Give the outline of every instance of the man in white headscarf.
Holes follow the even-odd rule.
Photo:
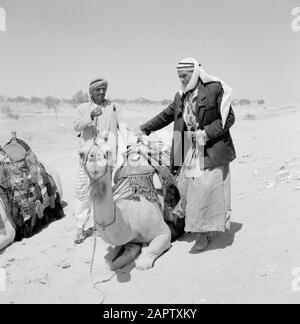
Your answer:
[[[81,147],[97,138],[97,143],[100,144],[105,142],[110,148],[112,151],[111,153],[113,164],[115,163],[117,158],[118,138],[118,120],[116,108],[114,102],[105,99],[108,83],[106,79],[102,78],[96,78],[90,82],[89,88],[90,102],[82,104],[77,107],[77,115],[74,121],[74,129],[80,139],[80,145]],[[81,161],[77,176],[75,198],[75,215],[77,219],[77,232],[74,242],[77,244],[82,243],[86,237],[85,228],[90,218],[91,208],[88,198],[87,189],[88,191],[89,179],[85,171]]]
[[[224,232],[230,225],[231,204],[230,199],[230,174],[229,163],[235,159],[236,155],[230,132],[231,127],[236,120],[231,105],[231,88],[218,78],[208,75],[195,58],[187,58],[180,61],[177,66],[178,75],[181,82],[181,89],[176,94],[174,100],[168,107],[155,117],[135,130],[136,135],[148,135],[174,122],[172,148],[170,165],[172,172],[180,174],[178,186],[181,194],[181,203],[186,215],[185,231],[195,233],[197,237],[193,252],[201,251],[206,248],[212,236],[212,232]]]

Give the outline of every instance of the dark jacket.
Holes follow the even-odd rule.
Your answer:
[[[229,129],[235,123],[235,116],[231,106],[224,130],[223,130],[220,108],[223,92],[221,83],[217,82],[211,82],[204,84],[200,82],[199,87],[196,110],[196,115],[197,121],[201,130],[205,129],[207,135],[209,139],[205,146],[204,155],[204,165],[205,169],[228,164],[235,159],[236,155]],[[187,129],[183,117],[183,99],[178,92],[172,103],[158,115],[141,126],[141,130],[147,135],[164,127],[174,121],[173,136],[170,166],[172,171],[176,171],[182,164],[185,158],[187,149],[187,145],[185,145],[187,139],[186,135]]]

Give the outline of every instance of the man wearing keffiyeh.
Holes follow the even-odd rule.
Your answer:
[[[170,165],[172,172],[179,175],[178,187],[181,195],[181,202],[180,206],[184,211],[186,216],[185,223],[185,232],[196,233],[196,243],[191,252],[196,252],[204,250],[212,238],[212,232],[223,232],[230,227],[231,205],[231,191],[229,163],[235,159],[236,155],[230,132],[231,127],[236,120],[231,105],[231,98],[232,90],[228,85],[218,78],[210,75],[204,70],[194,58],[187,58],[180,61],[176,67],[181,84],[180,90],[176,94],[174,100],[168,107],[155,117],[136,129],[136,135],[148,135],[174,122],[172,148]]]

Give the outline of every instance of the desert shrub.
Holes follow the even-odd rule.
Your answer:
[[[55,112],[57,118],[59,108],[60,100],[57,98],[49,96],[48,96],[44,98],[44,103],[47,107],[49,109],[53,109]]]
[[[5,103],[6,104],[2,104],[0,108],[1,114],[5,116],[10,112],[11,112],[11,109],[9,104]]]
[[[75,107],[76,107],[80,104],[85,103],[89,101],[89,95],[86,93],[85,93],[81,90],[79,91],[74,95],[73,96],[71,100],[71,104]]]
[[[251,100],[247,99],[240,99],[239,101],[239,105],[242,105],[240,106],[245,105],[250,105],[251,104]]]
[[[17,120],[21,117],[20,116],[17,112],[13,111],[11,111],[11,112],[7,114],[7,116],[9,119],[13,119]]]
[[[43,99],[42,98],[33,96],[33,97],[30,98],[30,103],[34,105],[41,104],[43,103]]]
[[[22,96],[18,96],[13,100],[17,103],[24,103],[28,102],[28,99]]]
[[[248,113],[242,118],[245,120],[256,120],[257,119],[255,115]]]
[[[2,104],[0,108],[1,114],[5,116],[10,119],[16,119],[16,121],[20,117],[18,113],[12,110],[9,104]]]

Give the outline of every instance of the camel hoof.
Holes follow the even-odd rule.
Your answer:
[[[153,268],[153,263],[154,265],[155,258],[151,257],[141,257],[143,258],[139,258],[136,262],[136,269],[139,270],[148,270]]]

